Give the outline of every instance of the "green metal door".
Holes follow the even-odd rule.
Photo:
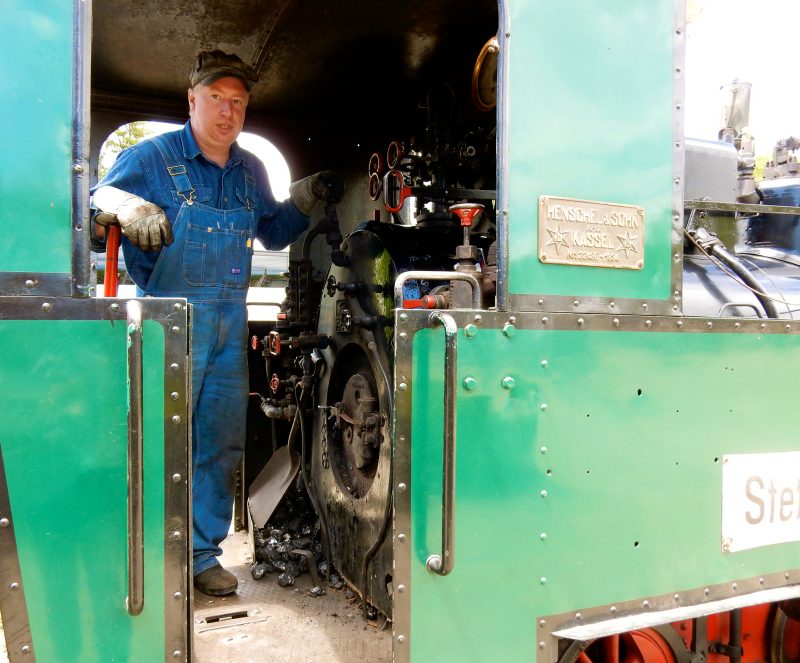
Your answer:
[[[559,640],[582,640],[800,595],[800,530],[780,542],[764,540],[754,522],[752,541],[735,550],[726,536],[721,514],[732,495],[726,483],[726,460],[781,460],[797,448],[795,415],[781,405],[794,388],[800,367],[797,325],[778,321],[558,314],[523,314],[407,311],[398,313],[396,358],[394,643],[395,660],[416,662],[557,661]],[[750,514],[769,509],[767,493],[750,496]]]
[[[0,418],[0,608],[10,660],[44,663],[130,662],[190,660],[187,616],[190,608],[188,577],[189,516],[188,389],[189,385],[187,307],[181,300],[111,300],[29,297],[0,298],[0,397],[3,403]]]

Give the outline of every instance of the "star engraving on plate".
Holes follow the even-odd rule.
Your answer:
[[[629,257],[629,252],[638,253],[638,250],[635,243],[639,238],[635,235],[631,235],[629,231],[626,230],[624,235],[617,235],[620,245],[616,250],[617,252],[624,251],[626,259]]]
[[[553,245],[555,246],[556,254],[560,256],[559,249],[560,246],[568,247],[569,245],[565,238],[569,231],[561,231],[560,224],[557,224],[555,230],[548,227],[546,229],[552,238],[546,243],[546,246]]]

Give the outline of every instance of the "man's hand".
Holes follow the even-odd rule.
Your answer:
[[[95,222],[102,225],[119,225],[123,234],[136,246],[145,251],[158,251],[164,246],[169,246],[174,239],[170,223],[163,211],[160,207],[139,197],[112,187],[100,187],[93,196],[93,204],[101,211],[95,218]]]
[[[344,183],[340,175],[334,171],[322,171],[291,184],[289,189],[291,199],[301,212],[307,216],[310,215],[318,201],[329,203],[339,202],[344,192]]]

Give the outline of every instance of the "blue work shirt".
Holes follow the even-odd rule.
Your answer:
[[[300,236],[308,228],[309,220],[290,200],[279,202],[275,200],[264,165],[258,158],[235,143],[231,147],[229,159],[224,168],[206,158],[202,153],[193,135],[189,120],[182,129],[164,134],[163,138],[172,143],[174,154],[181,155],[198,202],[220,210],[235,209],[247,204],[245,173],[255,180],[255,209],[258,220],[256,236],[267,249],[282,249]],[[91,189],[92,195],[100,186],[111,186],[136,195],[161,207],[173,225],[184,200],[178,194],[160,152],[150,139],[122,151],[106,176]],[[144,290],[160,253],[141,251],[122,236],[122,248],[127,269],[137,286]]]

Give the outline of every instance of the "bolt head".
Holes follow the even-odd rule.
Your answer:
[[[463,386],[466,390],[471,391],[477,388],[477,380],[472,377],[466,377],[463,381]]]
[[[516,383],[514,378],[510,376],[507,376],[503,378],[501,383],[503,388],[507,390],[510,390],[514,388]]]

